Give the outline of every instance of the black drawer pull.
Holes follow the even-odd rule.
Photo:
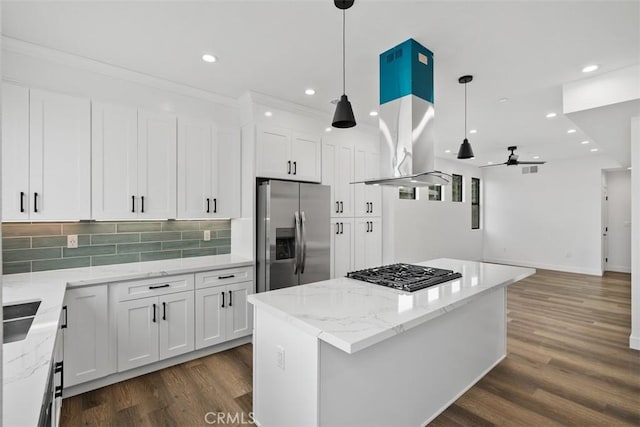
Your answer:
[[[141,196],[141,212],[144,213],[144,196]]]
[[[131,212],[134,213],[135,213],[135,196],[133,195],[131,196],[132,202],[132,208]]]
[[[235,274],[230,274],[232,275],[218,276],[218,279],[225,279],[234,278],[235,276]]]
[[[295,160],[293,163],[293,174],[296,175],[297,173],[297,163]]]
[[[67,328],[68,324],[68,312],[67,305],[64,305],[62,309],[64,312],[64,323],[59,327],[62,329],[63,329]]]
[[[153,307],[153,313],[152,322],[155,323],[156,321],[156,305],[154,302]]]
[[[63,384],[64,372],[64,361],[60,361],[55,363],[54,374],[60,373],[60,385],[55,387],[54,396],[54,398],[61,398],[64,386]]]
[[[224,308],[225,306],[225,293],[223,290],[222,295],[222,303],[221,307]]]
[[[291,174],[291,161],[288,161],[287,164],[288,165],[287,174]]]
[[[212,212],[217,213],[217,198],[212,199],[214,200],[214,211]]]
[[[167,320],[166,317],[166,302],[161,303],[163,304],[163,315],[162,320]]]
[[[149,289],[152,290],[157,289],[170,287],[170,284],[162,284],[164,285],[159,285],[149,286]]]
[[[232,291],[229,291],[229,307],[233,306],[232,305]]]
[[[20,192],[20,212],[23,213],[25,212],[24,205],[24,198],[25,194],[24,192]]]
[[[38,211],[37,204],[38,194],[36,191],[34,194],[34,213],[37,213]]]
[[[206,213],[210,213],[210,198],[206,198]]]

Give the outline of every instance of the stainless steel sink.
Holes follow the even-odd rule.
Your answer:
[[[3,306],[3,344],[24,340],[26,338],[38,309],[42,301],[36,301],[34,302],[22,303]]]

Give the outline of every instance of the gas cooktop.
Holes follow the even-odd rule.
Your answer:
[[[462,277],[462,274],[449,270],[401,263],[351,272],[347,273],[347,277],[396,289],[411,292],[430,287],[442,283]]]

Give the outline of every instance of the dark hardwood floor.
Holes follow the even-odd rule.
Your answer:
[[[537,274],[508,288],[508,357],[430,424],[434,426],[535,426],[558,425],[595,426],[640,425],[640,352],[628,349],[630,329],[630,274],[608,273],[602,277],[538,270]],[[103,426],[188,426],[205,425],[205,413],[244,414],[244,420],[248,420],[252,402],[252,346],[246,345],[64,400],[62,426],[96,425]],[[213,424],[228,426],[244,425],[241,418],[232,418]]]

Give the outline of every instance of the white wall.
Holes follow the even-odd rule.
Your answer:
[[[608,262],[605,269],[608,271],[613,271],[631,273],[631,172],[627,170],[613,171],[606,173],[607,180],[608,210],[608,222],[605,224],[608,228],[607,236],[608,246]]]
[[[598,275],[602,274],[601,213],[601,191],[602,169],[618,167],[617,163],[602,154],[576,159],[550,162],[539,167],[538,174],[522,174],[522,167],[497,167],[484,169],[485,190],[484,195],[485,230],[484,237],[484,260],[563,271]]]
[[[640,117],[634,117],[631,121],[631,160],[632,166],[631,183],[632,205],[632,277],[631,302],[631,310],[632,312],[630,346],[635,349],[640,350]]]
[[[436,158],[435,169],[448,173],[455,173],[463,176],[463,202],[451,202],[450,187],[443,187],[443,201],[429,201],[426,189],[419,189],[419,200],[399,200],[398,189],[393,187],[383,187],[383,263],[406,262],[414,262],[443,257],[477,260],[481,260],[483,253],[483,230],[471,230],[471,213],[470,190],[472,177],[481,178],[482,187],[482,172],[479,168],[459,162]]]

